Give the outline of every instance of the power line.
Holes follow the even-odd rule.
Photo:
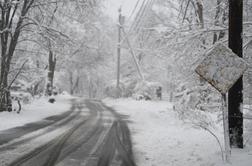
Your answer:
[[[135,12],[138,5],[140,1],[141,0],[138,0],[133,9],[129,17],[129,21]]]
[[[130,30],[130,32],[135,29],[134,27],[137,23],[138,22],[140,21],[141,17],[143,14],[145,10],[146,6],[146,5],[150,0],[143,0],[143,1],[139,10],[136,15],[134,20],[131,25],[129,32]],[[145,2],[147,1],[147,3]]]
[[[137,13],[134,20],[131,24],[131,25],[127,33],[127,35],[125,32],[125,36],[121,42],[121,45],[129,35],[130,33],[131,35],[132,31],[136,30],[140,24],[139,24],[141,21],[143,16],[145,15],[146,11],[147,11],[151,8],[155,1],[156,0],[143,0],[141,4],[140,8]]]
[[[142,24],[144,22],[143,19],[144,18],[147,16],[148,16],[148,14],[153,5],[155,1],[156,0],[149,0],[147,4],[145,5],[145,9],[141,16],[140,17],[140,18],[135,27],[135,31],[138,32],[139,30],[139,28]]]
[[[123,37],[122,41],[121,39],[121,44],[125,41],[126,37],[130,36],[129,35],[129,33],[130,35],[133,30],[133,26],[136,24],[136,20],[138,20],[139,16],[140,14],[141,16],[141,12],[142,13],[145,6],[145,4],[146,0],[143,0],[141,4],[140,8],[137,13],[134,20],[133,21],[130,26],[129,30],[128,31],[126,35],[125,33],[125,37]],[[138,4],[140,1],[141,0],[139,0]]]

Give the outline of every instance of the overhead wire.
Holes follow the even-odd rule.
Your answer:
[[[130,35],[128,34],[131,34],[133,30],[133,27],[136,21],[136,17],[137,19],[142,11],[143,12],[145,2],[147,1],[145,0],[143,0],[139,9],[132,23],[131,24],[127,33],[125,33],[126,36],[122,38],[124,39],[121,40],[121,45],[126,39],[126,37]],[[136,8],[138,8],[137,7],[137,3],[139,4],[140,0],[139,1],[136,3],[135,7]],[[134,9],[131,14],[131,15],[135,14],[133,13]],[[136,12],[136,10],[135,8],[135,12]]]
[[[120,44],[120,45],[126,40],[127,43],[134,60],[135,63],[139,74],[142,80],[144,80],[144,76],[142,74],[141,69],[136,59],[136,55],[135,54],[128,38],[129,34],[133,31],[138,30],[138,26],[142,25],[141,24],[142,19],[147,13],[148,15],[149,10],[151,9],[153,5],[155,0],[143,0],[141,6],[136,15],[135,18],[132,23],[128,32],[127,34],[122,26],[122,30],[124,34],[124,37]],[[138,0],[130,16],[131,17],[132,17],[140,1],[141,0]]]
[[[131,25],[129,30],[130,32],[135,29],[135,27],[139,21],[140,21],[143,14],[146,8],[146,3],[147,5],[150,0],[143,0],[142,4],[141,4],[140,8],[137,13],[134,19],[134,20]]]
[[[138,33],[141,26],[144,22],[143,18],[146,18],[148,15],[150,11],[150,10],[152,7],[155,1],[156,0],[149,0],[147,4],[145,5],[145,9],[141,16],[140,17],[140,18],[136,25],[134,30]]]
[[[125,40],[132,32],[137,30],[139,25],[141,25],[140,23],[142,19],[146,14],[145,13],[149,11],[154,3],[155,0],[143,0],[139,9],[132,23],[131,24],[129,29],[127,33],[124,34],[126,35],[121,42],[121,45]],[[137,8],[137,4],[138,2],[138,6],[140,2],[140,0],[139,0],[136,4],[134,8]],[[133,11],[131,14],[132,15]],[[136,9],[135,10],[136,12]]]
[[[136,10],[138,5],[139,5],[140,0],[138,0],[133,9],[129,17],[129,21],[133,15],[134,14]]]

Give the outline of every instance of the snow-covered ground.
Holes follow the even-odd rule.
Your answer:
[[[35,122],[43,119],[50,116],[57,115],[69,110],[71,106],[70,100],[68,100],[72,97],[68,95],[60,95],[55,97],[56,101],[56,102],[52,104],[48,102],[48,98],[47,97],[43,97],[38,99],[34,99],[31,103],[31,104],[22,105],[22,109],[20,113],[14,112],[4,112],[0,113],[0,131],[15,127],[24,125],[25,124]]]
[[[217,142],[214,137],[204,130],[193,127],[191,123],[186,123],[179,119],[177,112],[173,110],[173,104],[165,101],[137,101],[130,99],[120,99],[116,100],[110,99],[104,99],[105,104],[114,108],[123,114],[129,115],[129,126],[132,132],[133,148],[136,158],[137,166],[221,166],[228,165],[237,166],[252,166],[252,125],[251,120],[245,120],[245,149],[232,149],[232,154],[231,163],[225,165],[222,160],[220,149]],[[56,97],[56,101],[54,104],[48,103],[48,98],[42,98],[34,100],[31,104],[24,105],[20,114],[13,112],[9,113],[5,112],[0,113],[0,131],[10,128],[41,120],[47,117],[59,114],[69,110],[71,105],[69,100],[71,97],[67,95]],[[217,125],[215,133],[221,140],[223,142],[222,133],[217,131],[222,131],[221,125]],[[55,131],[52,135],[58,135],[59,131]],[[66,130],[60,129],[61,133]]]
[[[163,101],[137,101],[129,99],[122,99],[114,100],[105,98],[104,103],[119,111],[120,113],[129,115],[129,119],[132,123],[128,124],[132,132],[133,148],[136,158],[137,166],[216,166],[230,165],[237,166],[252,166],[252,145],[251,140],[246,142],[246,146],[244,150],[233,149],[231,163],[225,165],[222,160],[220,149],[217,142],[214,137],[204,130],[195,128],[189,123],[185,123],[179,119],[176,112],[172,110],[173,104]],[[220,138],[223,143],[223,137],[221,132],[216,133]],[[219,131],[222,131],[220,124],[219,126]]]

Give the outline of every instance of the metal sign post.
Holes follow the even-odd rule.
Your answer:
[[[228,118],[228,105],[226,95],[228,91],[243,74],[247,68],[247,65],[245,61],[234,53],[229,48],[222,44],[218,43],[207,53],[205,58],[198,66],[195,71],[203,78],[221,93],[222,97],[222,105],[223,123],[224,133],[225,155],[225,160],[228,162],[230,159],[231,152],[230,143],[229,127]]]
[[[231,153],[230,140],[229,131],[228,114],[228,107],[226,94],[222,94],[222,107],[223,123],[224,135],[225,151],[225,159],[228,163],[230,160]]]

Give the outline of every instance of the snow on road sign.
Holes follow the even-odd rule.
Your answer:
[[[198,74],[206,80],[221,93],[225,94],[241,76],[245,71],[247,69],[247,65],[245,61],[234,53],[233,53],[231,49],[230,49],[224,45],[219,43],[210,51],[207,53],[206,57],[195,70],[197,74]]]

